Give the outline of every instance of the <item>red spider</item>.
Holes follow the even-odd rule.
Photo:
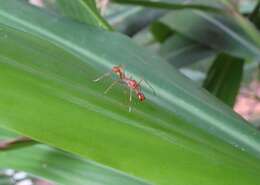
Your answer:
[[[114,66],[111,71],[104,74],[94,80],[94,82],[98,82],[99,81],[105,77],[109,76],[114,73],[115,74],[118,76],[118,79],[116,80],[106,89],[104,93],[106,94],[109,90],[111,90],[113,86],[119,82],[123,83],[125,85],[129,88],[130,92],[129,101],[129,112],[131,112],[132,90],[133,91],[134,91],[139,101],[144,101],[145,99],[145,97],[141,90],[140,84],[144,81],[145,82],[149,85],[149,87],[153,89],[147,82],[143,79],[138,82],[126,76],[122,65],[118,65],[120,66]]]

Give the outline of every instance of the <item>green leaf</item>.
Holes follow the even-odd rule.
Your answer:
[[[103,28],[107,30],[112,30],[112,29],[105,19],[102,18],[98,11],[94,0],[72,0],[74,1],[68,0],[56,0],[55,3],[56,7],[59,12],[60,13],[64,15],[72,18],[80,22],[86,23],[89,24]]]
[[[206,80],[205,80],[203,85],[206,89],[224,102],[228,105],[232,107],[233,107],[240,85],[242,79],[243,67],[244,61],[241,59],[233,57],[224,54],[220,54],[216,59],[210,69],[207,76]]]
[[[167,26],[166,25],[159,22],[155,22],[151,24],[150,28],[151,32],[154,36],[154,38],[160,42],[164,42],[168,38],[173,35],[173,31]]]
[[[10,178],[6,176],[0,174],[0,185],[13,185],[13,184]]]
[[[0,129],[0,140],[13,138],[18,136],[16,135],[18,134],[16,134],[12,132],[6,131],[8,130]]]
[[[160,55],[164,57],[167,60],[173,65],[178,68],[197,62],[205,60],[211,60],[216,54],[216,52],[210,48],[209,48],[182,36],[177,34],[175,34],[175,35],[166,40],[162,45],[160,49]]]
[[[191,11],[183,10],[181,11],[176,11],[168,14],[160,20],[163,23],[169,27],[173,30],[183,35],[188,38],[219,51],[222,51],[234,56],[242,58],[259,59],[260,57],[260,45],[257,41],[252,39],[251,35],[244,31],[243,27],[237,23],[234,17],[211,13],[206,13],[199,11]]]
[[[154,21],[160,17],[164,14],[164,11],[162,10],[158,11],[158,10],[151,9],[147,9],[140,7],[134,7],[137,9],[132,9],[131,13],[130,11],[124,13],[117,17],[113,17],[116,19],[121,21],[119,22],[117,22],[115,26],[116,30],[127,35],[132,38],[142,30],[152,23]]]
[[[259,32],[254,25],[250,22],[244,17],[235,10],[234,9],[232,6],[231,2],[227,0],[221,0],[222,3],[229,9],[228,14],[232,17],[236,24],[240,26],[240,27],[250,38],[256,42],[259,47],[260,45],[260,34]]]
[[[242,1],[238,3],[239,5],[238,9],[240,13],[244,15],[248,15],[254,10],[255,6],[257,3],[257,1]]]
[[[113,2],[124,4],[138,5],[143,6],[155,8],[174,9],[184,9],[188,8],[195,9],[212,10],[217,11],[215,10],[220,10],[224,7],[222,5],[219,1],[215,1],[197,0],[190,1],[176,0],[156,0],[158,1],[150,0],[113,0]]]
[[[98,164],[81,158],[42,144],[38,144],[30,147],[21,148],[17,150],[5,151],[0,152],[0,169],[4,169],[11,168],[15,170],[22,171],[29,173],[34,176],[37,176],[56,183],[66,185],[83,185],[104,184],[109,185],[126,184],[126,185],[130,184],[145,185],[145,183],[128,175],[120,173],[112,169],[102,166]],[[7,131],[3,129],[0,129],[0,139],[10,139],[14,137],[18,137],[17,135]]]
[[[78,155],[136,177],[151,184],[167,185],[171,184],[208,185],[231,184],[242,185],[247,184],[256,185],[260,182],[258,178],[260,159],[260,134],[230,109],[208,93],[183,76],[169,64],[160,58],[133,43],[130,39],[117,33],[108,32],[98,28],[82,24],[50,15],[15,0],[9,1],[1,0],[0,15],[0,26],[1,30],[0,45],[0,82],[1,86],[0,97],[0,126],[31,137],[36,140]],[[119,86],[113,88],[109,94],[104,95],[104,90],[112,81],[108,79],[94,84],[93,79],[105,72],[110,71],[113,65],[126,64],[126,72],[138,81],[143,77],[155,88],[156,95],[144,84],[142,88],[147,99],[143,103],[139,103],[135,97],[133,101],[133,111],[129,113],[127,103],[128,96],[123,93],[123,89]],[[22,11],[16,9],[13,3],[17,3]]]
[[[260,0],[256,5],[253,11],[250,15],[249,17],[250,21],[254,23],[257,28],[260,29]]]
[[[95,184],[114,185],[119,185],[123,184],[130,185],[143,185],[148,184],[139,180],[130,176],[108,168],[95,163],[66,153],[43,145],[38,145],[32,147],[9,151],[3,152],[0,153],[0,162],[1,160],[0,168],[4,168],[8,167],[20,171],[24,171],[34,176],[40,177],[50,181],[55,182],[55,184],[70,185],[91,185]]]

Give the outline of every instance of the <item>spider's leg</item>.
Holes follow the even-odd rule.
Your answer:
[[[96,79],[92,81],[97,82],[101,80],[106,77],[110,76],[112,73],[113,72],[109,72],[105,73]]]
[[[118,79],[114,81],[104,92],[105,94],[109,92],[109,90],[111,90],[113,86],[117,84],[117,83],[121,81],[122,80]]]
[[[132,108],[132,104],[131,106],[132,102],[132,89],[130,88],[129,101],[129,112],[131,112]]]
[[[152,89],[153,94],[157,95],[156,94],[155,91],[151,84],[149,82],[142,78],[138,83],[139,85],[143,82],[145,82],[146,83],[149,88],[150,86],[151,91]]]

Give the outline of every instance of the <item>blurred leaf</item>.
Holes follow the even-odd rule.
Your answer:
[[[168,38],[173,35],[173,33],[172,29],[167,26],[166,25],[159,22],[155,22],[151,24],[150,29],[154,36],[156,40],[158,40],[160,42],[164,42]]]
[[[32,145],[37,143],[26,137],[16,137],[18,138],[13,138],[9,140],[0,140],[0,151],[7,150],[13,150],[23,147],[31,146]]]
[[[0,140],[13,138],[18,136],[17,135],[17,134],[14,133],[3,129],[0,129]]]
[[[42,144],[38,144],[33,146],[25,148],[21,148],[17,150],[7,151],[0,151],[0,169],[7,169],[11,168],[15,170],[22,171],[29,173],[32,175],[45,178],[47,180],[54,182],[58,184],[69,185],[87,185],[100,184],[111,185],[124,184],[128,185],[132,184],[143,185],[147,184],[125,174],[120,173],[116,171],[97,164],[87,160],[81,158],[47,146]],[[10,139],[18,136],[12,133],[2,129],[0,131],[0,139]],[[1,174],[0,177],[0,182],[2,182],[1,179]]]
[[[166,40],[162,45],[160,50],[160,54],[173,65],[178,68],[198,62],[204,60],[211,60],[216,54],[216,52],[210,48],[209,48],[182,36],[177,34],[175,34],[175,35]]]
[[[8,150],[14,150],[22,147],[26,147],[31,146],[35,144],[36,144],[36,142],[31,140],[28,137],[27,139],[24,137],[19,137],[15,134],[11,132],[7,131],[3,129],[0,129],[0,148],[0,152],[4,150],[1,147],[5,141],[6,142],[10,145],[8,147],[4,149],[5,151]]]
[[[188,66],[187,68],[183,67],[184,68],[179,69],[182,74],[183,74],[198,84],[201,85],[203,81],[204,80],[206,75],[202,72],[197,70],[190,69]]]
[[[106,21],[100,16],[99,12],[96,7],[95,1],[93,0],[72,0],[74,1],[68,0],[56,0],[55,3],[55,4],[57,8],[62,14],[73,18],[78,21],[82,22],[96,26],[98,26],[108,30],[110,30],[112,29]]]
[[[138,5],[143,6],[155,8],[174,9],[181,9],[190,8],[194,9],[213,10],[220,10],[223,8],[221,3],[219,1],[215,1],[197,0],[190,1],[176,0],[155,0],[157,1],[151,0],[113,0],[113,2],[124,4]]]
[[[260,59],[260,45],[257,41],[253,40],[251,36],[244,31],[243,27],[236,23],[236,22],[232,17],[219,14],[210,13],[205,13],[198,11],[189,11],[184,10],[180,11],[176,11],[168,14],[159,21],[168,26],[177,32],[199,43],[212,48],[218,51],[222,51],[238,57],[256,59]]]
[[[234,9],[232,5],[232,1],[226,0],[220,0],[225,6],[228,11],[227,10],[228,15],[232,17],[232,18],[235,23],[236,24],[240,26],[240,27],[243,31],[245,33],[259,46],[260,46],[260,34],[258,30],[256,28],[248,19],[244,17]]]
[[[241,14],[245,14],[247,15],[252,13],[256,5],[258,0],[243,0],[245,1],[240,1],[239,4],[239,11]]]
[[[250,15],[249,17],[250,21],[252,21],[259,30],[260,28],[260,0],[255,6],[254,10],[253,11]]]
[[[224,54],[220,54],[216,59],[211,67],[209,71],[206,79],[204,82],[203,86],[210,92],[228,105],[232,107],[233,107],[240,85],[242,79],[243,67],[244,61],[241,59],[233,57]]]
[[[125,26],[126,28],[128,24],[126,20],[128,20],[130,16],[130,18],[143,11],[143,8],[141,7],[123,6],[121,6],[117,4],[111,3],[109,6],[109,7],[105,13],[105,17],[108,22],[114,27],[115,27],[117,28],[115,29],[120,31],[125,29]],[[124,25],[121,25],[122,24]]]
[[[92,26],[78,23],[41,12],[16,0],[8,1],[1,0],[0,15],[0,26],[1,30],[0,45],[0,83],[1,87],[0,96],[0,126],[15,131],[39,141],[62,149],[128,174],[139,178],[151,184],[167,185],[171,184],[208,185],[231,184],[242,185],[246,184],[258,185],[259,181],[258,177],[260,160],[260,135],[255,129],[251,127],[228,107],[186,78],[165,61],[133,43],[130,39],[120,34],[108,32]],[[123,89],[117,86],[109,94],[104,95],[104,89],[110,84],[111,80],[94,83],[93,79],[105,72],[110,71],[111,67],[122,63],[127,65],[126,70],[127,74],[131,74],[134,79],[138,80],[144,77],[155,88],[156,96],[147,86],[142,85],[147,100],[141,104],[134,97],[133,104],[133,111],[129,114],[127,103],[128,96],[123,93]],[[18,4],[23,11],[19,11],[15,8],[14,3]]]
[[[13,185],[13,183],[12,183],[10,178],[6,176],[0,174],[0,185]]]
[[[38,145],[33,147],[23,148],[17,150],[5,151],[0,153],[0,168],[11,168],[20,171],[24,171],[32,175],[44,178],[47,180],[54,182],[58,184],[69,185],[91,185],[95,184],[110,185],[119,185],[123,184],[130,185],[134,184],[139,185],[143,185],[147,184],[130,176],[116,171],[92,162],[73,156],[61,151],[42,145]]]
[[[157,19],[161,17],[164,13],[164,11],[160,11],[151,9],[144,9],[144,10],[140,12],[134,16],[133,16],[127,20],[124,21],[127,23],[125,31],[122,33],[124,33],[132,37],[133,36],[136,34],[137,34],[142,30],[144,29]]]

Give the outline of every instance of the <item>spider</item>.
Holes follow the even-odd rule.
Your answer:
[[[109,90],[111,90],[113,86],[120,82],[121,83],[128,87],[130,91],[129,100],[129,112],[131,112],[132,93],[133,91],[136,95],[139,101],[141,101],[141,102],[145,100],[145,96],[141,90],[141,83],[144,82],[154,91],[151,85],[143,79],[142,79],[138,82],[130,77],[127,77],[124,71],[123,66],[124,65],[120,65],[112,67],[112,70],[106,73],[105,73],[93,81],[96,82],[97,82],[103,79],[104,78],[109,76],[113,74],[117,75],[118,79],[113,82],[112,83],[104,92],[105,94],[109,92]]]

